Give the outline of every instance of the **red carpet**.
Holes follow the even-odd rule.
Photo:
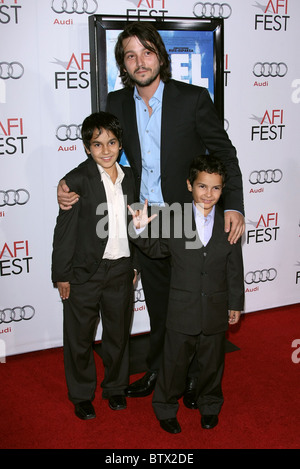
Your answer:
[[[151,398],[128,399],[128,408],[123,411],[113,411],[108,408],[107,400],[103,402],[99,388],[94,404],[97,415],[95,420],[84,422],[75,417],[72,404],[67,400],[64,377],[62,349],[54,349],[7,358],[6,364],[0,364],[1,393],[0,406],[0,449],[154,449],[158,450],[209,449],[300,449],[300,363],[292,362],[292,352],[300,360],[300,348],[298,353],[291,343],[296,339],[300,339],[300,304],[287,307],[244,315],[240,326],[230,332],[228,339],[239,347],[239,351],[226,354],[226,364],[223,387],[225,401],[218,426],[212,430],[203,430],[200,426],[200,417],[198,411],[186,409],[181,401],[178,417],[183,432],[177,435],[169,435],[161,429],[152,411]],[[100,384],[103,374],[102,360],[96,355]],[[136,379],[140,374],[131,378]]]

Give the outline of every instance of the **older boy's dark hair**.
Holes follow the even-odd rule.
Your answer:
[[[217,157],[210,155],[200,155],[193,160],[190,166],[189,174],[188,179],[192,186],[197,177],[199,172],[206,172],[212,174],[214,173],[222,176],[223,185],[224,185],[226,176],[226,171],[225,167],[221,161]]]
[[[109,131],[114,134],[118,141],[121,147],[122,145],[122,136],[123,132],[118,119],[113,115],[107,112],[102,111],[89,115],[83,122],[81,132],[83,142],[86,148],[90,150],[90,143],[95,129],[98,129],[100,135],[104,129]]]
[[[161,63],[160,73],[160,77],[163,82],[167,82],[171,77],[171,71],[170,58],[166,50],[163,40],[155,27],[150,22],[132,22],[119,34],[117,42],[115,46],[115,57],[120,73],[120,77],[124,86],[131,88],[134,88],[134,83],[130,77],[129,77],[124,64],[124,55],[123,40],[131,37],[136,36],[143,46],[147,49],[155,53]]]

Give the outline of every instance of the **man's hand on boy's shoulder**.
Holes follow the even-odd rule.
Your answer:
[[[234,211],[226,211],[224,215],[225,221],[225,227],[224,225],[225,232],[229,232],[228,240],[231,244],[235,244],[238,240],[243,234],[245,230],[245,222],[244,217],[240,212]]]
[[[67,185],[65,180],[61,180],[58,185],[57,190],[57,197],[58,203],[61,209],[64,210],[70,210],[74,204],[78,202],[79,198],[79,195],[74,192],[70,192],[69,188]]]

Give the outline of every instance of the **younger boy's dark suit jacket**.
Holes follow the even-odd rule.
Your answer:
[[[192,204],[185,204],[185,210],[191,210],[188,219],[192,224],[192,230],[195,235],[194,239],[188,239],[186,227],[182,227],[183,236],[175,237],[173,229],[169,238],[162,238],[156,239],[139,237],[134,241],[148,256],[156,258],[171,256],[171,279],[166,327],[185,334],[194,335],[201,333],[208,334],[213,334],[226,331],[228,327],[228,310],[242,311],[244,307],[244,295],[243,264],[240,240],[236,245],[231,245],[228,241],[228,235],[224,231],[224,217],[223,210],[216,205],[214,225],[212,236],[206,247],[202,245],[197,233]],[[193,244],[185,244],[197,240],[198,249],[192,249]],[[176,217],[186,218],[179,213],[174,216],[176,227]]]
[[[75,284],[81,284],[88,281],[98,268],[103,256],[108,239],[108,223],[104,226],[109,214],[103,204],[97,216],[96,211],[98,206],[107,202],[105,190],[97,165],[92,158],[88,158],[76,168],[67,174],[64,178],[70,190],[80,194],[79,202],[74,205],[71,210],[60,210],[54,232],[52,263],[52,279],[54,283],[60,281],[68,281]],[[131,169],[121,166],[125,174],[122,183],[122,188],[125,199],[125,206],[127,212],[127,205],[135,202],[136,198],[134,178]],[[101,238],[97,235],[96,228],[98,223],[102,223],[105,233]]]

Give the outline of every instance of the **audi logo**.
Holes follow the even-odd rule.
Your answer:
[[[23,76],[24,72],[24,68],[22,64],[18,62],[10,62],[12,63],[4,62],[0,62],[0,78],[6,80],[10,78],[13,79],[19,79]]]
[[[283,175],[282,171],[279,169],[267,169],[269,170],[252,171],[249,177],[249,181],[250,183],[255,185],[256,184],[273,183],[271,182],[277,183],[282,179]]]
[[[288,68],[286,64],[282,62],[278,63],[274,62],[269,63],[269,62],[260,63],[262,62],[258,62],[254,65],[253,70],[253,74],[257,77],[283,77],[287,74]]]
[[[98,4],[96,0],[52,0],[52,4],[51,7],[54,12],[58,14],[64,13],[71,14],[75,13],[80,14],[86,13],[91,14],[95,13],[98,7]]]
[[[144,302],[145,300],[144,292],[142,288],[138,289],[137,288],[134,292],[134,303],[139,302]]]
[[[249,285],[253,283],[258,283],[262,282],[273,281],[277,276],[277,272],[275,268],[271,268],[269,269],[257,270],[252,272],[248,272],[245,277],[245,283]]]
[[[225,3],[220,4],[220,3],[198,2],[194,4],[193,10],[193,14],[197,17],[202,18],[220,18],[227,19],[231,16],[232,10],[231,6],[229,4]]]
[[[81,139],[81,125],[72,124],[70,125],[61,125],[57,128],[56,132],[56,136],[58,140],[63,141],[70,140],[74,141],[78,139]]]
[[[7,324],[13,322],[19,322],[23,320],[28,321],[26,320],[31,320],[35,314],[35,310],[33,306],[29,305],[26,305],[21,307],[19,306],[12,308],[6,308],[2,310],[0,310],[0,324]]]
[[[29,200],[30,196],[29,192],[25,189],[20,189],[16,190],[10,189],[6,191],[0,190],[0,207],[7,206],[21,205],[25,205]]]

